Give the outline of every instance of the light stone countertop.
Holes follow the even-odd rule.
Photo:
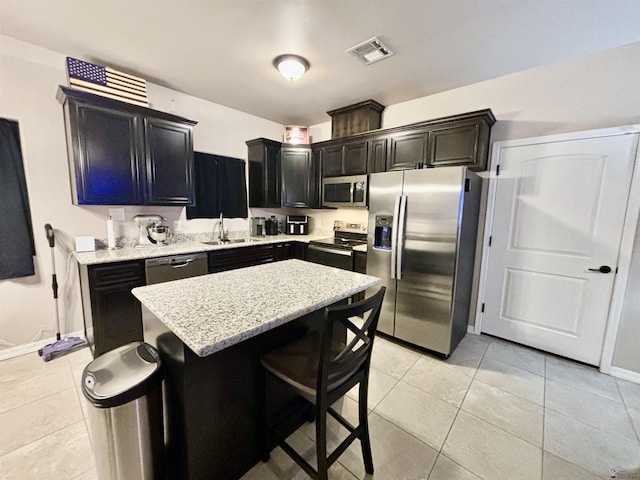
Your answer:
[[[298,260],[287,260],[158,284],[134,288],[132,294],[188,346],[197,356],[204,357],[314,311],[327,306],[380,283],[380,278]]]
[[[158,247],[147,247],[143,248],[125,247],[116,250],[100,249],[89,252],[74,252],[75,257],[79,264],[84,265],[100,264],[167,256],[226,249],[278,243],[290,241],[295,241],[307,243],[313,240],[318,240],[332,236],[331,232],[309,235],[277,235],[258,238],[251,238],[250,242],[236,243],[229,243],[222,245],[210,245],[196,241],[188,241],[171,243],[167,245]]]

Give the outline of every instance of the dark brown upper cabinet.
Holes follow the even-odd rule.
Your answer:
[[[192,130],[191,126],[168,121],[150,118],[145,118],[145,141],[147,192],[147,203],[157,205],[192,205],[195,201],[193,182],[193,155]]]
[[[432,166],[470,165],[472,170],[486,170],[487,166],[488,149],[491,124],[487,119],[480,118],[466,121],[446,123],[430,130],[429,135],[429,151],[427,163]]]
[[[427,159],[429,132],[428,128],[419,128],[397,133],[390,136],[389,143],[389,151],[387,159],[387,170],[410,169],[423,166]]]
[[[315,208],[319,207],[319,174],[316,157],[312,152],[311,146],[294,146],[283,144],[281,150],[282,188],[282,207]]]
[[[196,122],[173,115],[60,86],[57,98],[63,106],[74,204],[103,205],[193,205],[195,201],[193,175],[193,148],[192,129]]]
[[[383,171],[419,168],[433,166],[465,165],[476,171],[486,170],[491,126],[496,122],[490,109],[446,117],[394,128],[369,132],[314,144],[313,148],[321,151],[322,167],[322,177],[383,172]]]
[[[249,166],[249,206],[254,207],[276,207],[318,208],[320,204],[319,197],[320,190],[319,185],[319,150],[313,151],[311,145],[299,145],[283,144],[279,142],[262,138],[247,141]]]
[[[263,138],[247,141],[248,151],[249,175],[249,207],[272,207],[279,208],[282,202],[281,189],[282,180],[280,151],[282,143]]]
[[[368,150],[367,157],[368,173],[377,173],[386,171],[386,164],[389,140],[387,137],[382,136],[377,138],[369,139],[368,142]]]
[[[367,165],[367,139],[361,139],[354,141],[333,141],[328,145],[320,147],[320,151],[322,164],[322,177],[330,177],[348,175],[366,174],[368,170]]]

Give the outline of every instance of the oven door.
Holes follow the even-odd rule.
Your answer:
[[[323,206],[334,207],[346,206],[355,207],[366,207],[367,203],[367,175],[359,175],[357,176],[351,176],[324,178],[322,181],[322,202]]]
[[[307,260],[311,262],[334,267],[346,270],[353,270],[353,252],[350,250],[339,249],[315,244],[309,244],[307,253],[308,257]]]

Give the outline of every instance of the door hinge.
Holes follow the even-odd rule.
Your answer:
[[[467,178],[465,180],[464,192],[469,192],[470,190],[470,180],[471,179]]]
[[[481,308],[481,313],[484,313],[485,309],[485,303],[482,303]]]
[[[500,174],[500,167],[499,163],[496,167],[496,176],[499,176]]]
[[[488,245],[490,248],[492,244],[492,236],[489,236]]]

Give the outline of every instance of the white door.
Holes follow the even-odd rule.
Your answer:
[[[486,283],[482,328],[483,332],[594,365],[599,365],[614,280],[638,139],[638,134],[548,142],[503,148],[500,153]]]

